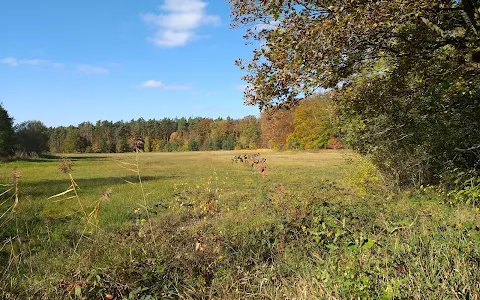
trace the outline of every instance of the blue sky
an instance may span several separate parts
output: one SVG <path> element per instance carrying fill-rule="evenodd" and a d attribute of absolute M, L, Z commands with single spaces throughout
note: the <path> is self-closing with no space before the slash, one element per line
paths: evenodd
<path fill-rule="evenodd" d="M 235 59 L 250 57 L 252 49 L 244 45 L 243 30 L 230 29 L 229 4 L 224 0 L 182 0 L 106 1 L 90 0 L 76 1 L 54 0 L 6 0 L 0 4 L 0 77 L 0 101 L 17 123 L 35 119 L 44 122 L 47 126 L 76 125 L 83 121 L 144 119 L 191 116 L 240 118 L 251 114 L 258 115 L 258 108 L 243 105 L 242 73 L 234 64 Z"/>

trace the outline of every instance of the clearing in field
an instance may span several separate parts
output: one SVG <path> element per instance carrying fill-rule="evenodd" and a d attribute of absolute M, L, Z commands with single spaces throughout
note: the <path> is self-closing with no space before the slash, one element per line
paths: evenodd
<path fill-rule="evenodd" d="M 78 299 L 243 298 L 285 299 L 350 298 L 431 298 L 477 298 L 480 293 L 480 250 L 479 215 L 467 207 L 451 207 L 424 192 L 394 194 L 387 189 L 371 164 L 349 151 L 283 152 L 264 151 L 256 152 L 206 152 L 73 155 L 65 158 L 55 157 L 3 163 L 0 170 L 2 185 L 0 244 L 0 299 L 74 298 Z"/>

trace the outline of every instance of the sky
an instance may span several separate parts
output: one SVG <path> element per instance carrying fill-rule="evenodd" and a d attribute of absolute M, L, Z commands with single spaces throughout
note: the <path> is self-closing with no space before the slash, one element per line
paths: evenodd
<path fill-rule="evenodd" d="M 148 0 L 138 1 L 90 0 L 76 1 L 54 0 L 5 0 L 0 5 L 0 60 L 0 101 L 17 124 L 29 120 L 41 120 L 46 126 L 76 125 L 85 121 L 95 122 L 99 120 L 124 121 L 141 118 L 154 119 L 181 117 L 226 117 L 241 118 L 247 115 L 258 115 L 258 108 L 243 105 L 243 91 L 245 84 L 240 78 L 244 74 L 233 62 L 240 57 L 249 59 L 252 52 L 243 39 L 243 29 L 230 29 L 230 5 L 224 0 Z"/>

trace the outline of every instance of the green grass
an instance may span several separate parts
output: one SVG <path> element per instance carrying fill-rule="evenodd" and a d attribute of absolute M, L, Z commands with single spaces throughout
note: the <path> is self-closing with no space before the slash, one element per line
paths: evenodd
<path fill-rule="evenodd" d="M 480 215 L 470 206 L 447 206 L 440 197 L 419 192 L 394 193 L 385 188 L 370 165 L 349 151 L 291 152 L 260 151 L 261 156 L 267 159 L 268 173 L 264 179 L 256 167 L 231 161 L 235 154 L 255 152 L 142 153 L 138 155 L 141 184 L 138 177 L 135 153 L 125 154 L 72 155 L 73 168 L 71 174 L 80 189 L 77 193 L 85 212 L 81 211 L 77 199 L 48 198 L 69 189 L 69 176 L 58 171 L 59 158 L 1 163 L 0 184 L 10 184 L 12 168 L 17 167 L 21 173 L 19 201 L 16 211 L 0 219 L 0 299 L 50 299 L 65 298 L 104 299 L 108 293 L 117 299 L 204 298 L 327 299 L 331 298 L 364 299 L 477 299 L 480 292 Z M 97 228 L 94 217 L 88 223 L 83 216 L 91 212 L 100 203 Z M 112 196 L 99 202 L 101 192 L 112 190 Z M 14 202 L 7 200 L 0 208 L 4 210 Z"/>

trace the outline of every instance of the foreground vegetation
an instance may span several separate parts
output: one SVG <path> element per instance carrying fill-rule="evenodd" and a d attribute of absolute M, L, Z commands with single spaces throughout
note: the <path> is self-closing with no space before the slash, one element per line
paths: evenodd
<path fill-rule="evenodd" d="M 0 299 L 74 298 L 78 299 L 237 298 L 298 299 L 333 298 L 427 299 L 462 298 L 477 299 L 480 292 L 480 216 L 471 205 L 452 205 L 446 199 L 426 191 L 393 193 L 386 188 L 370 163 L 347 151 L 323 151 L 318 153 L 262 151 L 258 157 L 252 152 L 232 160 L 239 152 L 154 153 L 71 156 L 70 163 L 55 157 L 1 164 L 0 172 L 3 184 L 18 183 L 18 201 L 14 211 L 2 216 L 0 234 Z M 1 205 L 2 212 L 15 203 L 14 196 Z M 2 196 L 4 200 L 13 195 L 13 190 Z"/>

